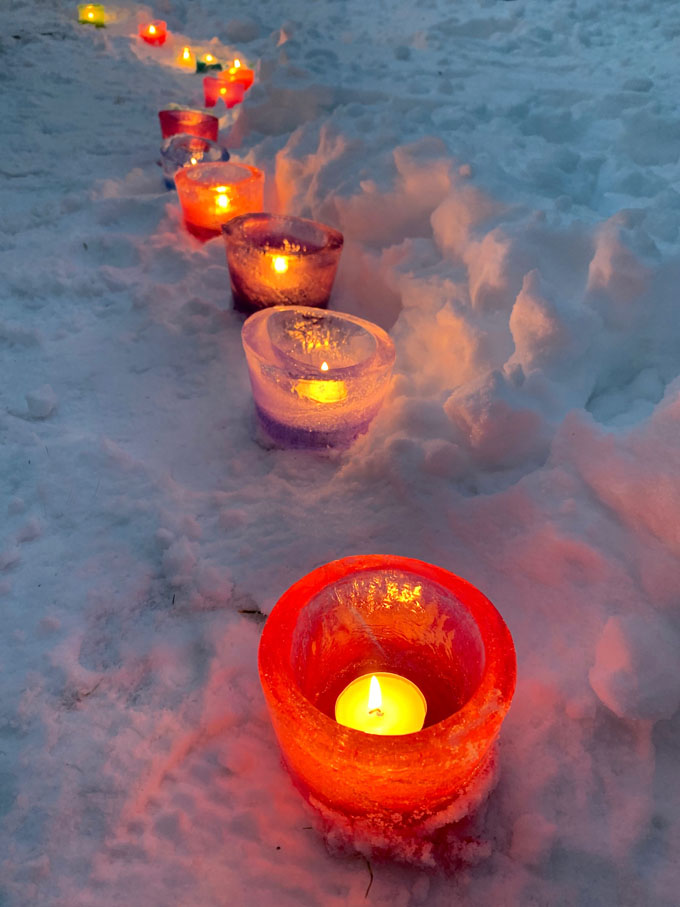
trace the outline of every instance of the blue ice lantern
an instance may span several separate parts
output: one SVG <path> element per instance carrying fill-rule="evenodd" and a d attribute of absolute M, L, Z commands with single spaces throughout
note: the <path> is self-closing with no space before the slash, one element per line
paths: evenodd
<path fill-rule="evenodd" d="M 202 162 L 229 161 L 229 151 L 216 143 L 207 139 L 182 133 L 174 135 L 164 141 L 161 147 L 161 163 L 165 185 L 169 189 L 175 189 L 174 175 L 180 169 Z"/>

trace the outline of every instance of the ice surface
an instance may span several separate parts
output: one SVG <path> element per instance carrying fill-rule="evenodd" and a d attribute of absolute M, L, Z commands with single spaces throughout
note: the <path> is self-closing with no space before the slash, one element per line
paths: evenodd
<path fill-rule="evenodd" d="M 11 907 L 147 905 L 429 905 L 676 905 L 680 886 L 680 718 L 676 709 L 680 546 L 680 321 L 677 316 L 680 150 L 677 92 L 679 13 L 672 0 L 529 0 L 261 1 L 237 11 L 216 0 L 165 0 L 153 9 L 121 0 L 106 30 L 77 26 L 75 4 L 15 2 L 0 10 L 4 142 L 0 210 L 0 513 L 0 688 L 0 902 Z M 500 782 L 461 849 L 480 858 L 452 874 L 373 862 L 374 884 L 362 857 L 330 856 L 281 765 L 256 676 L 260 621 L 286 587 L 320 562 L 373 550 L 420 557 L 461 574 L 487 594 L 506 618 L 518 650 L 519 686 L 500 740 Z M 394 379 L 381 413 L 364 439 L 335 459 L 264 449 L 251 440 L 251 396 L 220 238 L 201 246 L 183 230 L 177 203 L 159 181 L 157 111 L 171 104 L 201 105 L 202 79 L 175 66 L 176 48 L 138 42 L 136 21 L 161 15 L 178 41 L 254 66 L 258 75 L 242 106 L 223 115 L 221 137 L 236 159 L 267 170 L 267 207 L 332 224 L 346 236 L 332 305 L 388 328 L 398 350 Z"/>

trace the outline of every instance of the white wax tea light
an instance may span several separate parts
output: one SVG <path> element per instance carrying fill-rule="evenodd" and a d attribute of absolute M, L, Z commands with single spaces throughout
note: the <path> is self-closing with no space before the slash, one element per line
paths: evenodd
<path fill-rule="evenodd" d="M 427 703 L 420 689 L 407 678 L 389 672 L 361 675 L 351 682 L 339 695 L 335 707 L 335 718 L 339 724 L 371 734 L 386 735 L 400 735 L 413 733 L 422 729 L 427 711 Z"/>

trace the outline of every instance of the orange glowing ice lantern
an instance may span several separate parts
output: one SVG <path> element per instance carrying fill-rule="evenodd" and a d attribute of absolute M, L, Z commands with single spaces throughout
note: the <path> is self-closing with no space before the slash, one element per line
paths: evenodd
<path fill-rule="evenodd" d="M 245 211 L 260 211 L 263 203 L 264 173 L 255 167 L 231 162 L 218 162 L 200 163 L 180 171 L 174 177 L 186 227 L 193 235 L 204 241 L 220 234 L 222 225 Z"/>
<path fill-rule="evenodd" d="M 259 648 L 259 674 L 272 721 L 292 780 L 338 836 L 361 837 L 389 850 L 407 849 L 446 824 L 455 823 L 479 806 L 496 781 L 496 739 L 512 699 L 516 677 L 515 649 L 509 631 L 497 610 L 478 589 L 444 569 L 414 559 L 385 555 L 347 557 L 315 569 L 285 592 L 266 621 Z"/>

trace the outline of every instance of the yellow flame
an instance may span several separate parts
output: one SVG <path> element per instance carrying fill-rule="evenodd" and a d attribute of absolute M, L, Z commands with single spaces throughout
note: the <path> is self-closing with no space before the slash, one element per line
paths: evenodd
<path fill-rule="evenodd" d="M 378 679 L 374 674 L 371 678 L 370 683 L 368 701 L 368 709 L 369 713 L 382 708 L 382 696 L 380 684 Z"/>
<path fill-rule="evenodd" d="M 220 94 L 222 95 L 226 94 L 226 89 L 225 87 L 221 87 L 220 90 Z"/>
<path fill-rule="evenodd" d="M 280 274 L 287 272 L 289 266 L 287 258 L 283 256 L 275 256 L 272 262 L 272 266 L 275 271 Z"/>
<path fill-rule="evenodd" d="M 90 10 L 91 11 L 88 11 L 87 15 L 90 19 L 94 18 L 94 12 Z"/>
<path fill-rule="evenodd" d="M 226 209 L 229 207 L 229 198 L 226 192 L 226 187 L 216 187 L 216 191 L 219 193 L 216 199 L 216 203 L 219 208 Z"/>
<path fill-rule="evenodd" d="M 236 69 L 240 68 L 242 64 L 241 63 L 240 59 L 236 58 L 234 61 L 233 65 Z"/>
<path fill-rule="evenodd" d="M 327 371 L 329 370 L 329 366 L 327 362 L 325 360 L 321 365 L 321 367 L 320 367 L 322 371 Z M 377 679 L 376 677 L 376 681 L 377 683 Z"/>
<path fill-rule="evenodd" d="M 190 48 L 186 46 L 183 50 L 182 56 L 184 60 L 189 60 L 191 56 Z"/>
<path fill-rule="evenodd" d="M 197 163 L 197 159 L 194 157 L 193 156 L 190 160 L 190 162 L 193 166 L 194 165 Z"/>
<path fill-rule="evenodd" d="M 210 63 L 214 62 L 215 59 L 212 54 L 208 53 L 207 53 L 204 58 L 205 62 Z"/>
<path fill-rule="evenodd" d="M 154 25 L 150 25 L 148 29 L 148 31 L 150 35 L 154 35 L 156 32 L 156 28 Z"/>

